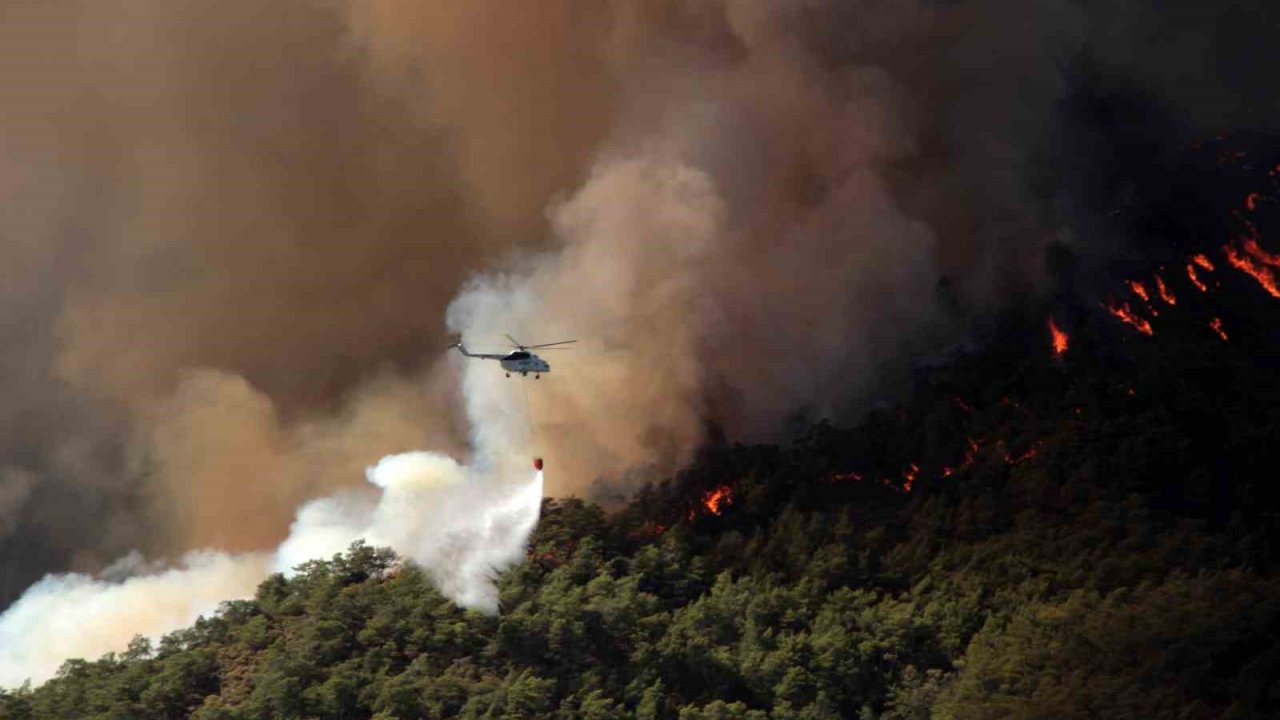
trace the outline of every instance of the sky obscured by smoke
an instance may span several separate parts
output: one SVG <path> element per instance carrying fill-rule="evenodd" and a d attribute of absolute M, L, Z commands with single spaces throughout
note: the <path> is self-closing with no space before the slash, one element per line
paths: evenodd
<path fill-rule="evenodd" d="M 529 343 L 579 337 L 575 351 L 547 354 L 556 370 L 529 388 L 535 446 L 547 456 L 549 493 L 584 492 L 594 480 L 642 466 L 673 468 L 713 424 L 735 437 L 767 436 L 798 412 L 813 416 L 855 410 L 904 359 L 960 337 L 970 319 L 1040 285 L 1045 243 L 1073 236 L 1063 201 L 1073 177 L 1059 177 L 1044 157 L 1107 158 L 1105 139 L 1062 145 L 1063 106 L 1089 77 L 1139 95 L 1177 126 L 1208 130 L 1257 122 L 1275 110 L 1276 96 L 1257 84 L 1277 28 L 1277 11 L 1260 2 L 1155 12 L 1136 3 L 879 0 L 546 0 L 384 0 L 260 3 L 200 0 L 10 2 L 0 29 L 0 529 L 0 606 L 47 571 L 97 570 L 132 550 L 173 559 L 190 550 L 263 551 L 284 540 L 300 504 L 363 483 L 363 468 L 384 455 L 421 448 L 468 455 L 458 358 L 442 354 L 452 329 L 477 349 L 492 349 L 509 332 Z"/>

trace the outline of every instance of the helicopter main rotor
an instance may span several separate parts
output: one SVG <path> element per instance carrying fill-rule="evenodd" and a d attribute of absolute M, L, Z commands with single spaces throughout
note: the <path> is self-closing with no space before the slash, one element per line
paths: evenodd
<path fill-rule="evenodd" d="M 524 345 L 508 334 L 503 335 L 512 342 L 512 347 L 522 351 L 526 351 L 536 349 L 552 349 L 556 350 L 571 349 L 557 346 L 565 345 L 578 342 L 576 339 L 535 345 Z"/>

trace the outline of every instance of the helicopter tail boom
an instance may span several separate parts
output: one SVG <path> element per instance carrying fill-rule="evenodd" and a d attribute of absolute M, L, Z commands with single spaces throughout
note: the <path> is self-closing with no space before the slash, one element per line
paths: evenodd
<path fill-rule="evenodd" d="M 502 354 L 480 353 L 473 353 L 467 350 L 461 341 L 450 345 L 449 348 L 457 348 L 461 354 L 467 357 L 474 358 L 500 360 L 506 357 Z"/>

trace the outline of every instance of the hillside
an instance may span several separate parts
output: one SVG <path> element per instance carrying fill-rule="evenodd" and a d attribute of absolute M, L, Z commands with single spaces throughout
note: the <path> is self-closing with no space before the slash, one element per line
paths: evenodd
<path fill-rule="evenodd" d="M 502 612 L 496 617 L 461 610 L 438 593 L 424 572 L 366 545 L 262 584 L 253 600 L 238 602 L 153 646 L 140 640 L 122 655 L 69 662 L 44 686 L 0 693 L 0 718 L 681 718 L 1248 718 L 1280 715 L 1280 577 L 1276 574 L 1280 515 L 1270 493 L 1280 461 L 1279 300 L 1266 283 L 1280 263 L 1263 248 L 1276 211 L 1270 163 L 1222 165 L 1226 145 L 1196 150 L 1218 174 L 1211 184 L 1172 180 L 1119 216 L 1137 251 L 1089 278 L 1069 249 L 1054 249 L 1051 300 L 1029 301 L 990 324 L 981 343 L 920 365 L 906 401 L 883 406 L 848 428 L 820 422 L 784 445 L 713 444 L 676 477 L 642 490 L 616 513 L 576 499 L 548 500 L 524 564 L 500 577 Z M 1056 352 L 1049 318 L 1067 346 Z"/>

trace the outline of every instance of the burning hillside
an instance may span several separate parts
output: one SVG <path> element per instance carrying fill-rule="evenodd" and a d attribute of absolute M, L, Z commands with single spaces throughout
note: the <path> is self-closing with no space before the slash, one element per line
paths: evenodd
<path fill-rule="evenodd" d="M 0 330 L 0 686 L 0 718 L 619 718 L 1280 717 L 1272 637 L 1280 623 L 1276 509 L 1267 495 L 1280 456 L 1274 358 L 1280 357 L 1280 147 L 1272 68 L 1280 66 L 1280 5 L 1274 2 L 735 0 L 280 0 L 64 0 L 8 3 L 0 44 Z M 453 333 L 478 343 L 581 337 L 556 361 L 487 347 L 473 366 L 440 352 Z"/>

